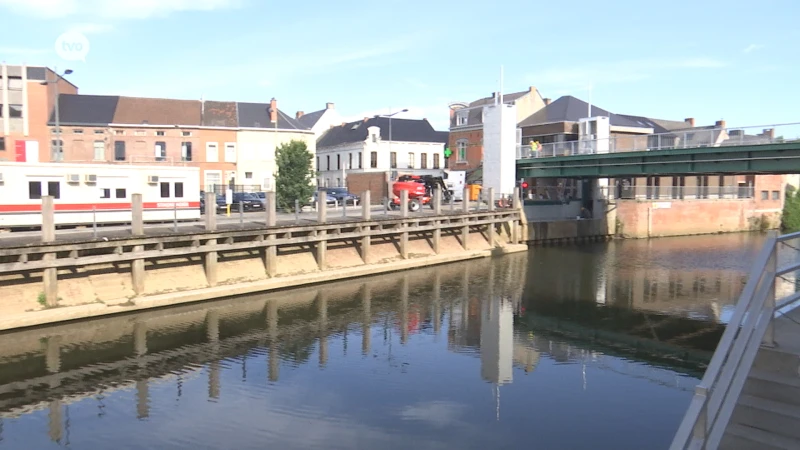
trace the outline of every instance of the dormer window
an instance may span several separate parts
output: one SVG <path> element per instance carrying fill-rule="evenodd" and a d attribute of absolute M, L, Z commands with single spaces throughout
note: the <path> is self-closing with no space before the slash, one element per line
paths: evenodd
<path fill-rule="evenodd" d="M 466 125 L 468 121 L 468 114 L 467 110 L 462 112 L 458 112 L 456 118 L 457 119 L 456 124 L 458 126 Z"/>

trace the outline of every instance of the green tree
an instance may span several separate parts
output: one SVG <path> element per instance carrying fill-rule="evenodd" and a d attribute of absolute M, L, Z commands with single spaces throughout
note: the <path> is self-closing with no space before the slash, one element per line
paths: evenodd
<path fill-rule="evenodd" d="M 306 203 L 310 199 L 314 192 L 312 181 L 316 174 L 313 168 L 313 155 L 309 152 L 305 143 L 297 140 L 293 140 L 288 143 L 282 144 L 276 149 L 276 163 L 277 167 L 276 182 L 276 194 L 278 206 L 282 208 L 293 208 L 296 200 L 300 201 L 301 205 Z"/>
<path fill-rule="evenodd" d="M 786 190 L 786 196 L 781 221 L 781 228 L 787 232 L 795 232 L 800 231 L 800 191 L 790 186 L 788 186 Z"/>

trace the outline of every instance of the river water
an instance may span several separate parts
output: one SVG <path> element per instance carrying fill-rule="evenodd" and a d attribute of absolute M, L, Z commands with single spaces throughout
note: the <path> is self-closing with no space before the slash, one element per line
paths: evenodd
<path fill-rule="evenodd" d="M 740 234 L 533 248 L 530 252 L 265 294 L 249 296 L 0 335 L 0 449 L 351 449 L 512 449 L 667 449 L 742 286 L 750 263 L 763 242 L 761 235 Z"/>

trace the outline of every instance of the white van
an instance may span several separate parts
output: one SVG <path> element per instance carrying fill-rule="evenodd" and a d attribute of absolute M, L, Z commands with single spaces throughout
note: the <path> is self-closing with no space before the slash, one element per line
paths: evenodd
<path fill-rule="evenodd" d="M 445 170 L 444 173 L 445 183 L 447 187 L 451 192 L 455 201 L 463 201 L 463 193 L 466 186 L 466 171 L 455 171 Z"/>

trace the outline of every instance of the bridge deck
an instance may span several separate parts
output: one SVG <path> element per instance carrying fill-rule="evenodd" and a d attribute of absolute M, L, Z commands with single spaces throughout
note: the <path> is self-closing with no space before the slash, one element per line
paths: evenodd
<path fill-rule="evenodd" d="M 748 450 L 800 449 L 800 307 L 774 321 L 776 346 L 772 348 L 764 347 L 760 348 L 720 445 L 720 449 L 727 450 L 749 449 Z"/>

